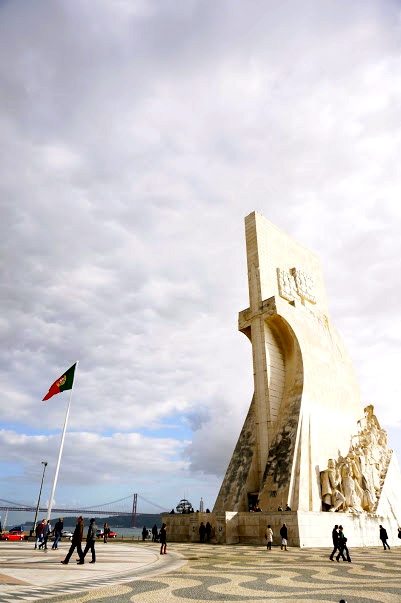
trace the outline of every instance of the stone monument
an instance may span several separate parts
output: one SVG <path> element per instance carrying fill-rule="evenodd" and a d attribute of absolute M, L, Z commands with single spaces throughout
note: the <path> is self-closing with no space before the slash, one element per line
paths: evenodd
<path fill-rule="evenodd" d="M 283 522 L 287 523 L 290 546 L 330 546 L 333 524 L 343 524 L 350 546 L 379 545 L 379 524 L 383 524 L 393 536 L 392 544 L 401 543 L 396 537 L 401 520 L 401 477 L 396 457 L 387 444 L 387 434 L 380 426 L 372 406 L 363 406 L 352 362 L 330 318 L 321 265 L 316 256 L 258 213 L 251 213 L 245 221 L 250 306 L 239 314 L 239 330 L 247 336 L 252 345 L 254 393 L 247 416 L 229 465 L 209 521 L 214 524 L 216 542 L 262 542 L 267 523 L 271 525 L 276 538 Z M 194 517 L 189 539 L 196 540 L 197 530 Z M 261 513 L 249 512 L 256 507 Z"/>

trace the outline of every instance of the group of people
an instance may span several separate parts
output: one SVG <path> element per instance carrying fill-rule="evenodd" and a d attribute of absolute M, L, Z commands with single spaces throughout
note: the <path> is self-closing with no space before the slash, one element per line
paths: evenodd
<path fill-rule="evenodd" d="M 334 562 L 334 556 L 338 563 L 342 557 L 342 560 L 350 563 L 352 562 L 349 550 L 347 544 L 347 539 L 345 535 L 343 526 L 335 524 L 332 532 L 333 550 L 330 555 L 330 560 Z M 281 550 L 287 550 L 288 536 L 288 528 L 284 522 L 279 532 L 280 536 Z M 390 549 L 388 542 L 388 535 L 386 530 L 381 524 L 379 527 L 379 537 L 382 542 L 384 550 Z M 270 524 L 266 527 L 265 537 L 268 551 L 272 549 L 273 538 L 274 534 Z M 401 538 L 401 526 L 398 530 L 398 538 Z"/>
<path fill-rule="evenodd" d="M 157 542 L 159 539 L 159 532 L 156 524 L 155 523 L 151 530 L 152 536 L 152 542 Z M 147 538 L 149 534 L 149 530 L 144 526 L 143 525 L 142 534 L 142 539 L 144 542 Z"/>
<path fill-rule="evenodd" d="M 277 511 L 280 512 L 287 511 L 285 512 L 291 511 L 291 508 L 287 502 L 286 508 L 285 506 L 285 509 L 283 509 L 281 505 L 279 505 Z"/>
<path fill-rule="evenodd" d="M 199 529 L 200 543 L 205 542 L 206 537 L 206 541 L 210 541 L 211 536 L 212 532 L 212 527 L 210 523 L 211 522 L 207 522 L 205 526 L 202 520 Z"/>
<path fill-rule="evenodd" d="M 163 523 L 159 533 L 157 525 L 155 523 L 151 530 L 152 536 L 152 542 L 160 542 L 161 546 L 160 550 L 160 554 L 167 554 L 166 547 L 167 549 L 167 527 L 165 523 Z M 142 540 L 145 541 L 149 534 L 149 530 L 143 525 L 142 534 Z"/>
<path fill-rule="evenodd" d="M 70 548 L 65 558 L 61 563 L 67 565 L 75 549 L 76 549 L 79 559 L 76 564 L 84 564 L 85 557 L 90 549 L 92 557 L 90 563 L 96 563 L 95 543 L 98 530 L 94 518 L 90 519 L 90 523 L 86 539 L 86 545 L 84 551 L 82 551 L 82 545 L 84 526 L 83 516 L 79 516 L 77 522 L 73 535 Z M 107 543 L 107 538 L 103 541 Z"/>
<path fill-rule="evenodd" d="M 86 545 L 84 551 L 82 551 L 82 545 L 84 525 L 83 517 L 79 516 L 76 526 L 72 536 L 71 545 L 66 557 L 61 563 L 65 565 L 68 564 L 71 557 L 76 548 L 79 559 L 77 564 L 83 564 L 86 554 L 91 550 L 92 559 L 90 563 L 96 563 L 95 545 L 98 529 L 93 517 L 90 522 L 86 539 Z M 47 549 L 48 540 L 50 535 L 54 535 L 54 541 L 51 550 L 58 550 L 58 545 L 61 538 L 64 526 L 62 517 L 60 517 L 56 523 L 53 530 L 51 529 L 50 520 L 43 520 L 37 524 L 35 531 L 36 538 L 34 548 L 37 549 Z M 106 522 L 103 528 L 103 540 L 106 544 L 110 533 L 110 528 Z"/>
<path fill-rule="evenodd" d="M 285 522 L 282 526 L 279 532 L 281 540 L 281 550 L 287 551 L 288 537 L 288 529 Z M 270 524 L 266 527 L 265 537 L 267 545 L 267 551 L 272 549 L 273 538 L 274 534 Z"/>
<path fill-rule="evenodd" d="M 34 548 L 37 549 L 47 549 L 47 545 L 48 539 L 52 531 L 51 529 L 50 520 L 43 519 L 36 527 L 35 532 L 36 538 Z"/>
<path fill-rule="evenodd" d="M 336 561 L 339 562 L 341 557 L 343 561 L 351 562 L 351 557 L 347 545 L 347 539 L 344 534 L 343 527 L 342 525 L 338 525 L 336 524 L 333 529 L 332 534 L 333 545 L 334 547 L 332 552 L 329 557 L 331 561 L 334 561 L 334 556 L 336 552 L 338 553 L 336 557 Z"/>
<path fill-rule="evenodd" d="M 333 545 L 334 547 L 332 552 L 330 556 L 330 560 L 334 561 L 334 556 L 336 552 L 338 553 L 336 557 L 336 561 L 339 562 L 341 557 L 344 561 L 351 562 L 351 557 L 347 545 L 347 539 L 344 534 L 344 530 L 342 525 L 338 525 L 336 524 L 333 529 L 332 534 Z M 388 543 L 388 537 L 387 530 L 381 525 L 379 525 L 379 537 L 382 543 L 384 550 L 390 550 L 390 547 Z M 401 538 L 401 527 L 398 527 L 398 538 Z"/>
<path fill-rule="evenodd" d="M 76 548 L 79 557 L 78 564 L 84 564 L 86 554 L 91 551 L 92 560 L 89 563 L 96 563 L 96 558 L 95 545 L 98 529 L 93 517 L 90 522 L 86 539 L 86 545 L 83 552 L 82 545 L 84 526 L 83 516 L 79 516 L 72 538 L 70 548 L 65 558 L 61 563 L 65 565 L 68 564 L 71 557 Z M 61 539 L 64 525 L 62 516 L 56 523 L 53 530 L 51 530 L 50 520 L 43 520 L 39 522 L 35 529 L 36 539 L 34 549 L 47 549 L 48 538 L 52 533 L 54 536 L 54 541 L 52 546 L 52 550 L 57 550 L 60 539 Z M 103 538 L 106 543 L 111 530 L 106 522 L 103 529 Z"/>
<path fill-rule="evenodd" d="M 61 563 L 67 566 L 75 549 L 79 558 L 77 564 L 84 564 L 86 555 L 90 550 L 92 558 L 90 563 L 96 563 L 95 544 L 98 530 L 94 518 L 90 520 L 84 552 L 82 548 L 84 525 L 83 517 L 79 516 L 73 535 L 70 548 L 65 558 Z M 50 534 L 54 534 L 55 538 L 52 548 L 58 550 L 58 544 L 62 534 L 63 526 L 63 518 L 59 517 L 52 532 L 49 520 L 42 520 L 36 527 L 35 549 L 47 548 L 47 542 Z M 343 561 L 352 563 L 343 526 L 336 524 L 332 531 L 333 550 L 329 556 L 330 560 L 339 562 L 341 557 Z M 159 533 L 156 523 L 152 529 L 152 542 L 160 541 L 160 555 L 167 554 L 167 525 L 163 523 Z M 205 525 L 202 520 L 199 529 L 200 542 L 209 541 L 213 530 L 209 521 Z M 288 537 L 288 529 L 285 522 L 279 530 L 281 550 L 287 551 Z M 379 536 L 385 550 L 390 548 L 386 529 L 380 524 L 379 529 Z M 271 550 L 274 536 L 270 523 L 266 529 L 265 535 L 267 550 Z M 103 529 L 104 542 L 106 542 L 110 530 L 106 522 Z M 142 532 L 143 541 L 148 535 L 148 531 L 145 525 Z M 398 530 L 398 537 L 401 538 L 401 526 Z"/>
<path fill-rule="evenodd" d="M 55 525 L 53 531 L 51 527 L 50 520 L 43 519 L 42 521 L 38 523 L 35 529 L 35 542 L 34 549 L 48 549 L 47 545 L 50 535 L 54 534 L 54 541 L 52 546 L 52 550 L 57 550 L 59 541 L 62 535 L 63 525 L 63 518 L 59 518 Z"/>
<path fill-rule="evenodd" d="M 262 512 L 262 510 L 259 506 L 259 501 L 257 501 L 254 505 L 250 507 L 249 511 L 252 512 Z M 291 508 L 287 502 L 287 504 L 284 510 L 281 505 L 278 506 L 277 511 L 280 512 L 287 511 L 285 512 L 291 511 Z"/>

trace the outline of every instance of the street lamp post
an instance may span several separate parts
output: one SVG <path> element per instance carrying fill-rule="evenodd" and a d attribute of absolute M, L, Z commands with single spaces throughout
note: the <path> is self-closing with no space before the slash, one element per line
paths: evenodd
<path fill-rule="evenodd" d="M 48 462 L 42 461 L 43 466 L 44 464 L 42 478 L 40 488 L 38 499 L 33 526 L 33 528 L 31 531 L 30 536 L 31 534 L 31 537 L 35 530 L 38 514 L 40 503 L 40 501 L 42 490 L 44 478 L 45 473 Z"/>

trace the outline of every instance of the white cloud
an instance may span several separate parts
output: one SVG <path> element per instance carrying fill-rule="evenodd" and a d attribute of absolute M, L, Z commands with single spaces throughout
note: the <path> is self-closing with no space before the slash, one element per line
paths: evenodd
<path fill-rule="evenodd" d="M 0 169 L 2 314 L 0 318 L 3 448 L 14 476 L 13 497 L 24 499 L 20 486 L 38 478 L 34 468 L 58 438 L 65 410 L 65 396 L 40 403 L 53 379 L 79 358 L 80 362 L 60 484 L 91 471 L 100 498 L 103 479 L 116 491 L 138 459 L 146 474 L 161 469 L 171 476 L 175 471 L 199 495 L 199 481 L 212 500 L 252 398 L 251 347 L 237 330 L 237 312 L 248 305 L 243 217 L 256 209 L 322 257 L 333 321 L 343 335 L 355 362 L 364 398 L 375 404 L 383 424 L 399 425 L 397 366 L 400 279 L 398 267 L 400 226 L 398 157 L 400 153 L 400 12 L 397 3 L 378 1 L 339 3 L 252 2 L 155 2 L 81 3 L 3 3 L 0 8 L 0 72 L 4 81 L 0 130 L 4 148 Z M 177 491 L 166 493 L 165 482 L 143 483 L 143 490 L 173 506 Z M 83 454 L 88 461 L 84 471 L 78 464 Z M 67 485 L 60 493 L 68 500 Z"/>

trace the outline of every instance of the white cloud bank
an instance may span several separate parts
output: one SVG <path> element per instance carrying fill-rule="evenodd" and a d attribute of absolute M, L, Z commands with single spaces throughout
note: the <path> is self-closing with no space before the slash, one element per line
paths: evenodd
<path fill-rule="evenodd" d="M 86 503 L 88 489 L 70 490 L 88 480 L 100 502 L 137 490 L 168 508 L 176 504 L 183 489 L 196 502 L 202 495 L 210 507 L 253 394 L 250 344 L 237 331 L 237 312 L 248 306 L 243 217 L 256 209 L 322 257 L 333 320 L 343 336 L 356 364 L 364 399 L 375 404 L 381 422 L 396 429 L 400 423 L 398 352 L 401 337 L 399 304 L 400 176 L 401 35 L 399 3 L 386 1 L 299 3 L 205 1 L 175 2 L 0 2 L 0 73 L 2 80 L 0 129 L 3 151 L 0 165 L 2 310 L 0 315 L 2 418 L 0 446 L 12 500 L 35 496 L 43 455 L 52 456 L 63 419 L 66 396 L 39 403 L 53 380 L 76 360 L 80 362 L 58 492 L 65 502 L 78 495 Z M 166 487 L 165 475 L 176 475 L 173 488 Z"/>

